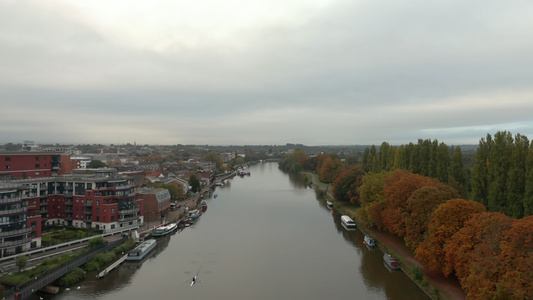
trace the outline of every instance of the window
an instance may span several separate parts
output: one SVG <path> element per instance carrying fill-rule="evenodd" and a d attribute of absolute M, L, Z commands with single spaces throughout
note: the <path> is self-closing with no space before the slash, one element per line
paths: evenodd
<path fill-rule="evenodd" d="M 6 169 L 10 169 L 12 167 L 10 165 L 6 165 L 5 167 Z"/>
<path fill-rule="evenodd" d="M 111 213 L 115 213 L 115 208 L 112 208 Z"/>
<path fill-rule="evenodd" d="M 97 207 L 98 206 L 100 205 L 100 201 L 98 199 L 96 202 Z"/>
<path fill-rule="evenodd" d="M 40 159 L 39 155 L 38 157 L 37 155 L 35 158 L 36 161 L 39 161 Z"/>
<path fill-rule="evenodd" d="M 37 176 L 40 175 L 40 172 L 35 172 L 36 177 Z"/>
<path fill-rule="evenodd" d="M 5 157 L 5 161 L 11 161 L 11 158 L 9 157 Z"/>
<path fill-rule="evenodd" d="M 35 168 L 40 168 L 40 164 L 35 164 Z"/>

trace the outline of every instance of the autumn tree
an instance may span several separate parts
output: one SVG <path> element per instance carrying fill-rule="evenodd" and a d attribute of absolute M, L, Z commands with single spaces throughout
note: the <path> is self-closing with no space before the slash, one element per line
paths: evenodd
<path fill-rule="evenodd" d="M 365 175 L 361 165 L 356 165 L 349 170 L 342 173 L 339 176 L 333 183 L 333 187 L 332 192 L 335 199 L 339 201 L 355 203 L 359 204 L 359 194 L 358 189 L 362 182 L 362 176 Z"/>
<path fill-rule="evenodd" d="M 301 162 L 303 162 L 307 159 L 307 155 L 303 149 L 297 148 L 292 153 L 285 155 L 285 156 L 278 164 L 280 169 L 286 172 L 297 173 L 298 173 L 303 169 L 301 165 Z"/>
<path fill-rule="evenodd" d="M 325 155 L 319 162 L 317 167 L 317 171 L 320 180 L 327 183 L 331 183 L 338 178 L 341 173 L 345 170 L 343 163 L 337 155 Z"/>
<path fill-rule="evenodd" d="M 496 287 L 495 295 L 501 299 L 533 299 L 533 216 L 529 216 L 521 219 L 514 220 L 511 228 L 504 237 L 501 246 L 501 252 L 498 258 L 502 267 L 500 272 L 499 281 Z"/>
<path fill-rule="evenodd" d="M 414 191 L 425 186 L 436 185 L 439 181 L 415 174 L 414 174 L 407 170 L 396 170 L 386 179 L 383 191 L 384 195 L 383 206 L 383 210 L 381 213 L 383 224 L 388 231 L 402 237 L 405 235 L 405 225 L 402 219 L 402 215 L 406 209 L 407 201 Z"/>
<path fill-rule="evenodd" d="M 419 246 L 415 251 L 415 256 L 424 266 L 430 270 L 443 270 L 445 262 L 445 254 L 444 249 L 449 239 L 459 230 L 463 227 L 465 222 L 471 218 L 473 214 L 483 212 L 486 210 L 483 205 L 475 201 L 460 199 L 451 199 L 439 205 L 436 210 L 432 213 L 428 226 L 428 236 Z"/>
<path fill-rule="evenodd" d="M 454 272 L 459 280 L 469 299 L 489 299 L 494 298 L 502 266 L 502 262 L 499 258 L 501 254 L 501 245 L 502 241 L 511 227 L 513 220 L 502 213 L 496 212 L 485 212 L 474 214 L 470 220 L 466 221 L 462 229 L 455 233 L 447 243 L 444 248 L 445 255 L 444 274 L 448 275 Z"/>
<path fill-rule="evenodd" d="M 441 203 L 443 203 L 451 199 L 459 198 L 459 192 L 455 189 L 443 183 L 437 183 L 436 185 L 424 186 L 414 191 L 408 199 L 404 212 L 402 214 L 402 221 L 405 225 L 405 235 L 404 239 L 407 246 L 412 249 L 415 250 L 427 235 L 428 225 L 431 215 Z"/>

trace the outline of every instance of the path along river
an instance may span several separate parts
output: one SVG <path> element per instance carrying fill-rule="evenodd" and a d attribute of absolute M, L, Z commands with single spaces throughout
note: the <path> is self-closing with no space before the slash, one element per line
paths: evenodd
<path fill-rule="evenodd" d="M 208 199 L 208 210 L 194 225 L 158 241 L 158 247 L 148 259 L 141 264 L 125 263 L 111 272 L 103 279 L 95 279 L 93 275 L 75 287 L 61 291 L 57 296 L 41 295 L 48 299 L 252 299 L 395 299 L 430 299 L 401 271 L 389 271 L 382 261 L 383 253 L 379 250 L 369 250 L 363 244 L 363 234 L 358 230 L 346 231 L 340 223 L 340 214 L 327 208 L 322 200 L 317 199 L 314 190 L 306 188 L 299 180 L 281 172 L 275 162 L 250 166 L 251 175 L 227 180 L 225 186 L 216 188 L 217 198 Z M 198 283 L 189 288 L 190 280 L 198 273 Z"/>

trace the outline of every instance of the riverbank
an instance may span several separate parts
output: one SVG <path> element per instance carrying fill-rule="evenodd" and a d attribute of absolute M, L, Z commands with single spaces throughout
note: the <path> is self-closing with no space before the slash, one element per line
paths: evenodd
<path fill-rule="evenodd" d="M 405 273 L 434 299 L 462 300 L 467 298 L 458 281 L 454 276 L 445 277 L 441 272 L 427 270 L 415 259 L 414 254 L 410 249 L 405 246 L 404 241 L 388 232 L 380 231 L 374 228 L 369 228 L 365 227 L 364 230 L 359 226 L 359 230 L 374 237 L 380 244 L 384 246 L 385 250 L 394 254 L 401 261 Z M 357 217 L 356 208 L 350 205 L 336 201 L 333 196 L 329 185 L 323 183 L 316 179 L 316 174 L 308 173 L 311 178 L 314 187 L 321 190 L 326 193 L 326 198 L 333 202 L 335 207 L 344 214 L 348 214 L 354 218 L 359 225 L 361 222 Z M 418 281 L 414 279 L 408 270 L 412 270 L 414 268 L 418 268 L 424 276 L 428 283 L 434 288 L 438 290 L 436 294 L 426 287 L 422 286 Z"/>

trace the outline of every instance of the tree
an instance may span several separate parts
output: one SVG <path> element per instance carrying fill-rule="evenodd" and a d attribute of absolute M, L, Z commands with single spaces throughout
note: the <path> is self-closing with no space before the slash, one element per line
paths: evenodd
<path fill-rule="evenodd" d="M 192 174 L 189 179 L 189 183 L 191 187 L 191 191 L 194 193 L 200 191 L 201 187 L 200 181 L 198 177 L 194 174 Z"/>
<path fill-rule="evenodd" d="M 386 179 L 390 176 L 391 172 L 383 172 L 381 173 L 369 173 L 363 176 L 362 180 L 362 184 L 359 188 L 359 192 L 361 207 L 357 212 L 359 217 L 364 221 L 368 222 L 369 225 L 378 227 L 379 229 L 383 229 L 383 223 L 381 219 L 381 214 L 384 196 L 383 192 L 383 188 Z"/>
<path fill-rule="evenodd" d="M 448 184 L 453 187 L 457 189 L 460 193 L 462 198 L 467 196 L 467 188 L 466 190 L 467 182 L 467 171 L 464 165 L 463 161 L 463 157 L 461 149 L 458 145 L 453 151 L 453 153 L 450 159 L 449 170 Z"/>
<path fill-rule="evenodd" d="M 396 170 L 386 179 L 383 191 L 384 196 L 383 204 L 384 208 L 381 213 L 382 217 L 382 222 L 387 230 L 401 237 L 405 236 L 405 225 L 402 219 L 402 215 L 404 212 L 407 205 L 407 201 L 414 191 L 425 186 L 436 185 L 439 181 L 415 174 L 414 174 L 407 170 Z"/>
<path fill-rule="evenodd" d="M 455 189 L 443 183 L 438 183 L 433 186 L 424 186 L 414 191 L 407 201 L 407 204 L 402 215 L 402 220 L 405 225 L 405 235 L 404 239 L 407 246 L 414 250 L 415 250 L 424 239 L 427 234 L 428 226 L 431 216 L 438 206 L 448 200 L 460 197 L 459 196 L 459 192 Z"/>
<path fill-rule="evenodd" d="M 220 173 L 222 172 L 223 164 L 222 160 L 219 155 L 215 152 L 209 152 L 204 156 L 204 160 L 206 161 L 213 162 L 216 164 L 216 169 L 218 173 Z"/>
<path fill-rule="evenodd" d="M 483 212 L 486 210 L 484 206 L 478 202 L 461 199 L 451 199 L 444 203 L 440 204 L 432 214 L 428 226 L 428 236 L 419 246 L 415 251 L 415 256 L 424 266 L 430 270 L 443 270 L 445 262 L 445 254 L 444 249 L 449 239 L 458 231 L 463 227 L 465 222 L 471 218 L 474 214 Z"/>
<path fill-rule="evenodd" d="M 104 168 L 108 166 L 102 161 L 100 160 L 92 160 L 87 166 L 87 168 Z"/>
<path fill-rule="evenodd" d="M 501 252 L 498 259 L 501 263 L 502 268 L 499 278 L 499 282 L 496 288 L 496 296 L 505 297 L 500 299 L 530 299 L 533 294 L 533 286 L 532 282 L 533 274 L 533 216 L 529 216 L 521 219 L 514 220 L 511 228 L 503 238 L 501 245 Z"/>
<path fill-rule="evenodd" d="M 359 195 L 358 188 L 362 183 L 362 176 L 365 175 L 361 165 L 356 165 L 349 170 L 342 173 L 339 176 L 333 183 L 333 187 L 332 191 L 334 196 L 336 200 L 346 202 L 350 201 L 352 203 L 359 203 Z"/>
<path fill-rule="evenodd" d="M 16 259 L 16 265 L 19 269 L 19 272 L 26 266 L 28 262 L 28 258 L 24 255 L 19 255 Z"/>
<path fill-rule="evenodd" d="M 317 169 L 318 174 L 320 180 L 327 183 L 331 183 L 340 176 L 340 175 L 344 170 L 344 166 L 342 162 L 338 156 L 334 155 L 326 155 L 319 163 Z"/>
<path fill-rule="evenodd" d="M 97 236 L 99 237 L 95 237 L 89 240 L 88 243 L 89 247 L 91 247 L 91 248 L 105 243 L 105 241 L 103 237 L 101 236 Z"/>
<path fill-rule="evenodd" d="M 510 229 L 513 221 L 512 219 L 501 213 L 497 212 L 485 212 L 474 214 L 470 220 L 466 221 L 463 228 L 453 235 L 444 248 L 445 254 L 444 274 L 449 275 L 454 271 L 469 299 L 489 299 L 494 298 L 496 287 L 499 281 L 499 277 L 502 267 L 502 263 L 499 258 L 501 254 L 501 244 L 504 237 Z"/>

